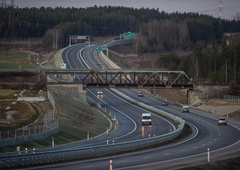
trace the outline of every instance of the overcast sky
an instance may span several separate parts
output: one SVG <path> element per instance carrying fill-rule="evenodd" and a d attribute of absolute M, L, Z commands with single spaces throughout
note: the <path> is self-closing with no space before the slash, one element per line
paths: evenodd
<path fill-rule="evenodd" d="M 219 8 L 218 8 L 220 0 L 15 0 L 15 4 L 20 8 L 27 7 L 32 8 L 30 7 L 35 7 L 39 8 L 43 6 L 46 7 L 50 7 L 54 8 L 59 6 L 66 7 L 74 7 L 78 8 L 80 7 L 84 8 L 87 7 L 91 7 L 95 5 L 100 6 L 120 6 L 138 8 L 148 8 L 153 9 L 151 8 L 157 9 L 157 7 L 160 11 L 164 11 L 170 13 L 178 11 L 179 13 L 186 12 L 195 12 L 210 15 L 217 18 L 219 15 Z M 222 18 L 227 19 L 232 19 L 236 18 L 237 14 L 240 15 L 240 0 L 221 0 L 223 8 L 222 9 Z M 7 3 L 10 3 L 10 0 L 7 0 Z"/>

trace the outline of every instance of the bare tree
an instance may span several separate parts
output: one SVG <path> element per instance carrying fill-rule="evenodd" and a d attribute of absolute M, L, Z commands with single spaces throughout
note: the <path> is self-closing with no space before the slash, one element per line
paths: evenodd
<path fill-rule="evenodd" d="M 240 13 L 239 11 L 233 19 L 237 21 L 240 21 Z"/>
<path fill-rule="evenodd" d="M 141 48 L 146 48 L 150 52 L 154 51 L 154 52 L 158 51 L 163 50 L 175 49 L 185 47 L 188 42 L 190 42 L 188 26 L 187 23 L 183 22 L 177 22 L 173 20 L 169 19 L 165 20 L 156 20 L 156 19 L 146 23 L 141 23 L 139 29 L 139 34 L 137 42 L 139 48 L 141 46 Z"/>

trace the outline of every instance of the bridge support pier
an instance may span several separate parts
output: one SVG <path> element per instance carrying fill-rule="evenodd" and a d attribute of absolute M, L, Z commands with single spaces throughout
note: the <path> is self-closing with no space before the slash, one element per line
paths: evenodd
<path fill-rule="evenodd" d="M 172 85 L 166 85 L 165 89 L 166 88 L 172 88 Z"/>

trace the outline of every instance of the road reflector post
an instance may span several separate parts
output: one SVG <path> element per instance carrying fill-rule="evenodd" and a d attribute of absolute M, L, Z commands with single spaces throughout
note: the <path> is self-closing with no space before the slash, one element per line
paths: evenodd
<path fill-rule="evenodd" d="M 54 147 L 55 146 L 54 139 L 53 137 L 52 139 L 52 147 Z"/>
<path fill-rule="evenodd" d="M 112 170 L 112 160 L 109 161 L 110 170 Z"/>
<path fill-rule="evenodd" d="M 207 151 L 208 155 L 208 162 L 210 162 L 210 149 L 208 147 Z"/>
<path fill-rule="evenodd" d="M 22 153 L 20 151 L 20 146 L 17 146 L 17 150 L 18 154 Z"/>

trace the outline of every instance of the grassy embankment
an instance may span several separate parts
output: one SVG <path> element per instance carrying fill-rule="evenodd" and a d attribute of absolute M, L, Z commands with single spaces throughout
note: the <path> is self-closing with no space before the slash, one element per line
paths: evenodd
<path fill-rule="evenodd" d="M 23 101 L 17 102 L 17 97 L 19 97 L 15 95 L 20 93 L 20 91 L 18 90 L 4 89 L 0 89 L 0 102 L 1 100 L 0 109 L 0 118 L 1 122 L 0 126 L 1 130 L 14 129 L 20 128 L 22 126 L 26 125 L 32 121 L 33 121 L 36 119 L 37 115 L 33 109 L 25 102 Z M 16 111 L 19 113 L 11 115 L 14 118 L 12 119 L 7 119 L 6 111 Z"/>
<path fill-rule="evenodd" d="M 28 58 L 28 54 L 26 52 L 16 51 L 1 51 L 0 54 L 0 61 L 1 59 L 0 65 L 0 69 L 2 70 L 7 69 L 25 69 L 34 68 L 34 67 L 31 62 L 30 58 Z"/>
<path fill-rule="evenodd" d="M 28 149 L 35 148 L 50 147 L 52 143 L 53 136 L 55 140 L 55 145 L 59 145 L 86 139 L 88 134 L 90 138 L 96 136 L 105 132 L 109 126 L 109 122 L 107 118 L 96 108 L 88 105 L 88 104 L 83 93 L 81 97 L 75 97 L 68 94 L 60 95 L 55 93 L 55 98 L 58 111 L 58 116 L 60 123 L 60 132 L 57 134 L 48 138 L 42 140 L 31 142 L 22 143 L 17 145 L 0 148 L 0 152 L 4 152 L 15 151 L 17 146 L 21 146 L 21 148 L 30 148 Z M 9 69 L 18 69 L 20 63 L 22 68 L 33 68 L 29 61 L 27 53 L 14 51 L 16 52 L 11 52 L 1 53 L 0 57 L 1 59 L 0 68 Z M 10 89 L 5 90 L 1 90 L 0 97 L 6 99 L 10 99 L 16 92 Z M 40 103 L 42 110 L 45 110 L 45 105 Z M 30 107 L 29 110 L 32 111 Z"/>

